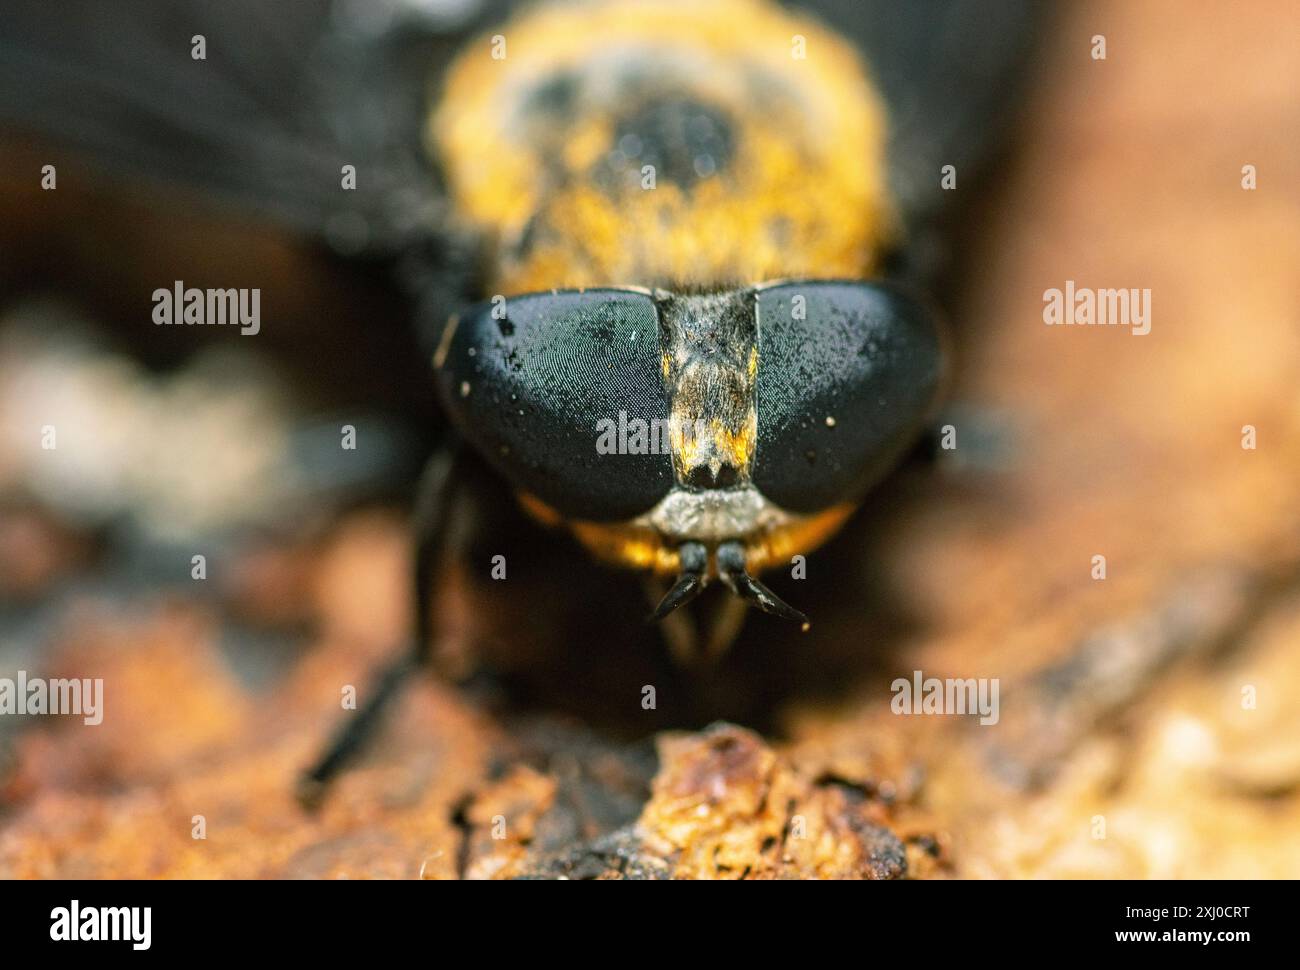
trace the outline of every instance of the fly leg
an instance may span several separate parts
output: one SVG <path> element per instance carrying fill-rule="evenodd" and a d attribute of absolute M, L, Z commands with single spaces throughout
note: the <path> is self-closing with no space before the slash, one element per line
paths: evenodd
<path fill-rule="evenodd" d="M 330 783 L 362 749 L 374 733 L 386 708 L 410 679 L 410 675 L 430 662 L 432 650 L 432 608 L 430 586 L 448 545 L 450 514 L 462 489 L 465 462 L 455 445 L 441 449 L 429 461 L 420 480 L 413 517 L 413 575 L 415 599 L 414 637 L 410 647 L 403 655 L 383 666 L 376 674 L 368 701 L 342 723 L 321 756 L 299 779 L 297 793 L 300 803 L 309 809 L 318 805 Z"/>
<path fill-rule="evenodd" d="M 739 635 L 749 612 L 747 601 L 738 597 L 722 597 L 716 606 L 709 628 L 704 648 L 704 654 L 708 663 L 715 663 L 719 662 Z"/>

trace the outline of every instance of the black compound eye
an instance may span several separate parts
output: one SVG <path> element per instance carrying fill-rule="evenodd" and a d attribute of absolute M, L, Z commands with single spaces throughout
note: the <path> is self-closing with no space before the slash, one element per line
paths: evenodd
<path fill-rule="evenodd" d="M 568 516 L 594 520 L 624 520 L 649 510 L 668 493 L 674 480 L 667 444 L 654 449 L 651 428 L 664 427 L 669 411 L 661 377 L 658 316 L 651 296 L 626 290 L 602 289 L 525 295 L 482 304 L 461 315 L 438 358 L 440 391 L 452 418 L 464 436 L 513 483 Z"/>
<path fill-rule="evenodd" d="M 791 511 L 812 512 L 858 498 L 890 470 L 921 429 L 937 399 L 945 367 L 938 325 L 925 306 L 889 287 L 875 283 L 811 282 L 777 284 L 757 291 L 759 366 L 756 380 L 758 437 L 753 474 L 754 484 L 773 502 Z"/>

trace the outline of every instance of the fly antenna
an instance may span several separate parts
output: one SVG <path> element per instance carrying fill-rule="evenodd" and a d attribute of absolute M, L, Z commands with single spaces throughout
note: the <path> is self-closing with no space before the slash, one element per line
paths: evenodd
<path fill-rule="evenodd" d="M 694 599 L 703 591 L 705 584 L 704 576 L 707 565 L 707 551 L 701 543 L 689 542 L 681 545 L 678 550 L 680 567 L 680 572 L 674 583 L 648 618 L 647 622 L 658 622 L 680 607 Z"/>
<path fill-rule="evenodd" d="M 739 542 L 728 542 L 718 546 L 717 561 L 720 578 L 738 596 L 770 614 L 797 622 L 806 633 L 810 626 L 807 616 L 786 603 L 762 583 L 747 573 L 744 548 Z"/>

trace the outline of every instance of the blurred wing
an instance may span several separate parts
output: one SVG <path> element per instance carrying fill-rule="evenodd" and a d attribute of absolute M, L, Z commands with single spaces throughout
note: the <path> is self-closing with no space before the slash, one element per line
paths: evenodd
<path fill-rule="evenodd" d="M 86 154 L 126 175 L 169 180 L 330 240 L 341 251 L 397 252 L 444 221 L 438 176 L 422 153 L 423 129 L 432 82 L 466 36 L 500 20 L 510 0 L 159 0 L 6 0 L 0 7 L 0 128 L 23 129 Z M 909 226 L 934 220 L 952 194 L 939 188 L 939 166 L 952 163 L 964 177 L 988 150 L 1014 102 L 1036 25 L 1030 0 L 801 0 L 809 8 L 862 49 L 891 109 L 890 176 Z M 356 189 L 343 191 L 341 170 L 344 164 L 356 165 Z M 193 58 L 193 37 L 203 35 L 206 58 Z"/>
<path fill-rule="evenodd" d="M 890 117 L 889 163 L 891 186 L 910 227 L 935 219 L 952 193 L 940 188 L 940 167 L 953 164 L 963 179 L 995 146 L 1016 106 L 1044 5 L 1025 0 L 803 0 L 797 4 L 811 10 L 861 49 L 888 105 Z"/>
<path fill-rule="evenodd" d="M 466 33 L 497 12 L 495 4 L 470 0 L 296 0 L 279 4 L 260 0 L 72 0 L 6 0 L 0 7 L 0 126 L 91 157 L 97 165 L 132 178 L 164 180 L 300 230 L 324 236 L 342 250 L 395 250 L 436 223 L 441 204 L 436 176 L 423 158 L 421 132 L 431 80 Z M 356 166 L 356 190 L 343 190 L 343 165 Z M 203 60 L 193 56 L 198 36 L 206 47 Z"/>

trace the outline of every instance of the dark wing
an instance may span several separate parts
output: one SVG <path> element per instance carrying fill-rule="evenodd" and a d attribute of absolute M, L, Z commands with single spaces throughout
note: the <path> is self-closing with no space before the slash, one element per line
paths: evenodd
<path fill-rule="evenodd" d="M 796 0 L 858 46 L 887 102 L 890 119 L 889 158 L 890 182 L 909 229 L 915 232 L 937 219 L 956 193 L 943 191 L 940 184 L 940 167 L 955 164 L 960 188 L 997 146 L 1021 99 L 1034 42 L 1042 26 L 1044 4 L 1019 0 Z"/>
<path fill-rule="evenodd" d="M 97 167 L 138 179 L 162 180 L 301 231 L 323 236 L 344 251 L 395 251 L 439 221 L 440 201 L 437 178 L 422 154 L 422 128 L 432 80 L 464 36 L 501 11 L 496 3 L 417 4 L 411 0 L 207 0 L 6 0 L 0 7 L 0 128 L 87 155 Z M 342 166 L 356 165 L 356 189 L 342 189 Z M 201 35 L 206 48 L 204 60 L 192 57 L 192 38 Z"/>

